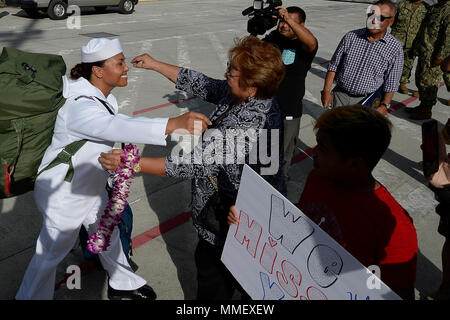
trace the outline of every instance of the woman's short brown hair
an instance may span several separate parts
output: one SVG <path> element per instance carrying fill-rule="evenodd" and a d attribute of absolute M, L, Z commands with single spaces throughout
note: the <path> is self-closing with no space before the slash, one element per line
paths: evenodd
<path fill-rule="evenodd" d="M 285 74 L 285 69 L 280 50 L 270 43 L 263 41 L 254 36 L 249 36 L 235 40 L 235 46 L 229 52 L 229 58 L 230 64 L 240 72 L 239 85 L 244 88 L 253 87 L 257 88 L 256 97 L 263 99 L 269 99 L 273 97 L 277 91 L 278 87 L 283 79 Z"/>

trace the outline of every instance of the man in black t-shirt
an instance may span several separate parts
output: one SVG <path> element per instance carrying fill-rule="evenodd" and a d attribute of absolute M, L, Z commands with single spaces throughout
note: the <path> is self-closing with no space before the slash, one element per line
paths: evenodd
<path fill-rule="evenodd" d="M 305 93 L 305 79 L 318 48 L 318 44 L 317 40 L 314 36 L 305 26 L 305 22 L 306 16 L 304 10 L 295 6 L 286 8 L 277 7 L 279 13 L 280 19 L 277 30 L 273 31 L 262 40 L 275 44 L 281 51 L 283 60 L 286 68 L 286 74 L 284 80 L 280 85 L 276 97 L 280 106 L 282 118 L 284 121 L 284 164 L 282 170 L 287 181 L 288 177 L 288 172 L 295 149 L 300 127 L 300 120 L 302 113 L 302 100 Z"/>

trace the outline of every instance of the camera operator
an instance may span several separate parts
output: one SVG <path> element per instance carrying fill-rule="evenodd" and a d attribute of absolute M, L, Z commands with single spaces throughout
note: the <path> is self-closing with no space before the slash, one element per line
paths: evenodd
<path fill-rule="evenodd" d="M 278 6 L 279 22 L 277 29 L 273 31 L 263 39 L 277 46 L 281 52 L 286 69 L 286 75 L 279 87 L 276 96 L 280 106 L 282 118 L 284 121 L 284 164 L 282 170 L 287 181 L 288 175 L 288 171 L 298 137 L 300 126 L 300 120 L 302 113 L 302 100 L 305 93 L 305 79 L 318 48 L 318 44 L 317 40 L 314 36 L 305 26 L 306 14 L 300 7 L 293 6 L 286 8 Z"/>

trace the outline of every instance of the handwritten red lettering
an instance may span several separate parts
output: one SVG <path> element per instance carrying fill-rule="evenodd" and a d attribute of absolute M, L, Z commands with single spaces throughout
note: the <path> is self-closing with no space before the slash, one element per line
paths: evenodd
<path fill-rule="evenodd" d="M 270 274 L 274 273 L 273 272 L 273 268 L 278 254 L 276 250 L 274 249 L 272 245 L 268 245 L 268 243 L 265 243 L 263 249 L 260 259 L 260 263 L 263 268 Z M 269 236 L 269 240 L 270 242 L 270 238 Z"/>
<path fill-rule="evenodd" d="M 257 252 L 258 246 L 262 232 L 262 228 L 260 224 L 252 219 L 250 223 L 250 218 L 244 211 L 240 211 L 239 223 L 234 237 L 242 244 L 247 241 L 247 250 L 252 257 L 255 258 Z"/>
<path fill-rule="evenodd" d="M 279 266 L 281 270 L 278 271 L 274 270 L 278 260 L 277 243 L 272 237 L 268 236 L 268 242 L 264 242 L 261 252 L 259 260 L 260 265 L 270 274 L 276 273 L 277 281 L 281 289 L 270 279 L 269 275 L 260 272 L 260 278 L 262 287 L 263 299 L 272 298 L 281 299 L 285 298 L 281 292 L 284 292 L 293 298 L 301 300 L 328 300 L 327 296 L 321 291 L 315 287 L 310 286 L 301 295 L 302 274 L 295 265 L 286 259 L 282 260 Z M 263 231 L 261 225 L 255 220 L 250 218 L 245 212 L 241 211 L 236 231 L 234 237 L 242 246 L 245 246 L 250 255 L 255 259 L 259 248 L 260 239 Z M 308 267 L 312 267 L 313 264 L 309 264 Z M 318 248 L 316 246 L 311 252 Z M 310 268 L 308 273 L 312 274 Z M 318 281 L 313 277 L 311 278 L 315 281 Z M 318 264 L 314 267 L 320 267 Z M 332 268 L 335 265 L 331 264 Z"/>

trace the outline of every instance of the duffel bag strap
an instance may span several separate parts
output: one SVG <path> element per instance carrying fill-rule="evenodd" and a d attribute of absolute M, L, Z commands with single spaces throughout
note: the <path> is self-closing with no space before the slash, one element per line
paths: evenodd
<path fill-rule="evenodd" d="M 86 140 L 81 140 L 73 142 L 65 147 L 48 166 L 41 170 L 38 175 L 45 171 L 50 169 L 60 164 L 68 164 L 69 168 L 64 180 L 68 182 L 71 182 L 74 174 L 74 170 L 72 160 L 72 156 L 74 156 L 77 151 L 88 141 Z M 107 105 L 107 103 L 100 99 L 98 99 L 105 107 L 111 115 L 115 115 Z M 75 100 L 82 98 L 86 98 L 94 101 L 94 97 L 84 96 L 78 96 Z"/>
<path fill-rule="evenodd" d="M 4 169 L 5 183 L 5 195 L 10 196 L 10 190 L 12 182 L 12 176 L 14 173 L 17 162 L 22 149 L 23 144 L 24 132 L 24 119 L 16 119 L 11 121 L 13 127 L 16 132 L 17 136 L 17 149 L 16 153 L 10 162 L 6 164 Z"/>
<path fill-rule="evenodd" d="M 71 182 L 74 174 L 74 170 L 72 161 L 72 157 L 88 140 L 82 140 L 73 142 L 65 147 L 56 157 L 53 161 L 38 173 L 38 175 L 45 171 L 50 169 L 60 164 L 68 164 L 69 168 L 66 175 L 64 181 Z"/>
<path fill-rule="evenodd" d="M 24 120 L 22 119 L 16 119 L 11 121 L 13 127 L 16 132 L 17 136 L 17 149 L 16 154 L 13 158 L 12 162 L 11 163 L 11 171 L 14 170 L 16 163 L 17 165 L 18 158 L 21 152 L 23 144 L 24 132 Z"/>

